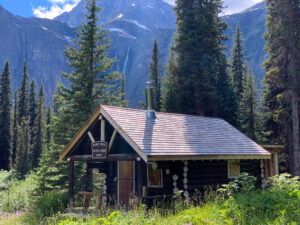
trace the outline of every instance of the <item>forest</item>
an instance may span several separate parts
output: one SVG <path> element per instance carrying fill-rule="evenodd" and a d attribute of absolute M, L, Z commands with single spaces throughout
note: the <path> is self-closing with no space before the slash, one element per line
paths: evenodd
<path fill-rule="evenodd" d="M 259 144 L 277 144 L 284 145 L 284 149 L 279 156 L 280 174 L 286 174 L 273 179 L 274 186 L 267 190 L 253 190 L 251 183 L 245 184 L 242 179 L 224 186 L 223 194 L 211 193 L 207 195 L 207 204 L 190 208 L 188 203 L 177 201 L 176 212 L 171 219 L 154 210 L 147 214 L 142 206 L 127 215 L 120 211 L 108 211 L 101 217 L 92 219 L 85 224 L 127 224 L 135 218 L 134 224 L 268 224 L 296 224 L 299 218 L 300 174 L 300 135 L 299 131 L 300 75 L 300 8 L 298 0 L 265 0 L 267 14 L 266 18 L 265 49 L 269 55 L 263 63 L 265 75 L 259 89 L 255 81 L 255 76 L 244 55 L 243 35 L 238 24 L 236 28 L 231 57 L 227 58 L 224 52 L 227 24 L 219 17 L 223 9 L 222 0 L 177 0 L 174 8 L 177 30 L 171 45 L 166 70 L 162 71 L 158 45 L 159 39 L 154 39 L 153 44 L 152 58 L 148 65 L 153 94 L 153 106 L 156 111 L 222 118 Z M 108 57 L 110 42 L 105 26 L 98 26 L 97 12 L 102 10 L 96 6 L 97 0 L 86 0 L 87 15 L 85 23 L 76 31 L 76 39 L 64 50 L 71 73 L 62 73 L 62 77 L 68 81 L 68 85 L 58 84 L 51 103 L 45 105 L 44 86 L 37 87 L 35 80 L 29 80 L 26 60 L 24 63 L 22 80 L 14 93 L 12 93 L 10 63 L 6 63 L 1 71 L 0 84 L 0 224 L 10 224 L 5 213 L 20 218 L 31 221 L 27 222 L 17 220 L 16 224 L 38 224 L 42 219 L 64 211 L 67 206 L 66 194 L 68 175 L 68 162 L 59 160 L 59 154 L 98 106 L 102 104 L 126 107 L 129 101 L 125 99 L 125 76 L 111 69 L 117 59 Z M 247 202 L 254 208 L 261 201 L 278 201 L 279 208 L 251 209 Z M 76 177 L 76 191 L 84 187 L 86 176 L 82 173 Z M 60 224 L 83 224 L 85 222 L 59 217 Z M 250 215 L 260 214 L 260 209 L 265 213 L 256 222 Z M 74 166 L 77 171 L 83 170 L 83 163 L 78 163 Z M 39 212 L 38 219 L 31 215 L 23 212 Z M 198 217 L 189 218 L 188 215 L 197 213 Z M 234 212 L 240 212 L 240 216 L 234 216 Z M 140 108 L 144 108 L 145 104 L 141 101 Z M 235 184 L 245 189 L 236 188 Z M 297 178 L 291 178 L 287 173 Z"/>

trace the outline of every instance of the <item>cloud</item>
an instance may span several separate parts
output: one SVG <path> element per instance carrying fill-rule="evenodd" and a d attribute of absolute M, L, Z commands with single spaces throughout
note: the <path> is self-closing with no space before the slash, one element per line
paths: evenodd
<path fill-rule="evenodd" d="M 68 12 L 72 10 L 80 1 L 81 0 L 49 0 L 47 1 L 51 4 L 50 7 L 43 6 L 39 6 L 36 8 L 32 7 L 33 13 L 36 17 L 52 19 L 61 14 L 65 12 Z"/>

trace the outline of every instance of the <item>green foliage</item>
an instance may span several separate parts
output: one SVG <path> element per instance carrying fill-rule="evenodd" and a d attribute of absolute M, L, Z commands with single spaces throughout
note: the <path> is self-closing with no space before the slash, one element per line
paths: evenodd
<path fill-rule="evenodd" d="M 268 58 L 264 63 L 264 69 L 266 73 L 265 82 L 265 101 L 266 111 L 269 112 L 266 122 L 267 128 L 272 128 L 270 138 L 282 139 L 288 144 L 289 158 L 289 167 L 291 174 L 300 176 L 300 164 L 299 159 L 300 155 L 299 124 L 299 108 L 300 62 L 300 22 L 296 7 L 299 5 L 297 0 L 266 0 L 267 15 L 266 16 L 266 26 L 267 30 L 264 36 L 266 43 L 265 48 L 268 54 Z"/>
<path fill-rule="evenodd" d="M 6 212 L 25 211 L 34 209 L 38 196 L 36 191 L 37 189 L 37 183 L 35 179 L 31 176 L 27 176 L 26 179 L 22 180 L 18 180 L 14 178 L 15 175 L 8 178 L 6 179 L 7 185 L 7 189 L 3 191 L 0 191 L 0 210 Z"/>
<path fill-rule="evenodd" d="M 11 87 L 11 82 L 9 64 L 7 61 L 4 68 L 0 78 L 0 169 L 4 169 L 8 170 L 9 168 L 10 157 L 11 141 L 11 115 L 12 101 L 11 96 L 12 98 Z"/>
<path fill-rule="evenodd" d="M 258 115 L 258 111 L 257 107 L 259 102 L 258 96 L 258 92 L 254 81 L 254 76 L 251 69 L 246 67 L 247 68 L 244 69 L 249 71 L 247 74 L 245 71 L 245 75 L 243 77 L 243 88 L 241 94 L 239 109 L 239 115 L 240 121 L 241 131 L 245 134 L 250 138 L 254 140 L 256 139 L 258 130 L 258 120 L 259 116 Z"/>
<path fill-rule="evenodd" d="M 243 193 L 244 192 L 249 192 L 253 190 L 254 190 L 255 186 L 256 179 L 255 177 L 248 174 L 249 173 L 243 172 L 245 173 L 241 173 L 240 176 L 227 184 L 223 184 L 222 186 L 223 187 L 218 189 L 218 192 L 222 193 L 223 196 L 232 197 L 235 193 L 239 192 Z"/>
<path fill-rule="evenodd" d="M 164 77 L 162 93 L 161 105 L 162 111 L 169 112 L 176 112 L 176 93 L 177 87 L 175 86 L 177 83 L 175 75 L 175 56 L 174 47 L 172 43 L 170 50 L 170 55 L 168 61 L 166 72 L 166 74 Z"/>
<path fill-rule="evenodd" d="M 37 202 L 36 209 L 37 209 L 37 213 L 43 217 L 50 216 L 51 216 L 57 213 L 57 212 L 61 212 L 65 210 L 67 206 L 68 202 L 68 197 L 67 193 L 63 192 L 49 192 L 41 197 Z"/>
<path fill-rule="evenodd" d="M 235 94 L 238 104 L 242 96 L 243 88 L 244 67 L 244 63 L 243 48 L 240 29 L 239 23 L 236 28 L 235 36 L 232 51 L 231 49 L 231 54 L 232 56 L 230 69 L 231 71 L 232 81 Z"/>
<path fill-rule="evenodd" d="M 150 64 L 150 80 L 152 85 L 153 95 L 153 107 L 156 111 L 160 111 L 161 109 L 161 78 L 159 62 L 159 52 L 157 44 L 157 40 L 155 37 L 154 41 L 152 55 L 152 60 Z"/>

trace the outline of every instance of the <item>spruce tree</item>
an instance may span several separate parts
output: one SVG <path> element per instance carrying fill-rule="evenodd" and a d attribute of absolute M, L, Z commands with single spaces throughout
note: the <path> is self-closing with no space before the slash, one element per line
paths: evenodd
<path fill-rule="evenodd" d="M 239 23 L 236 28 L 235 34 L 234 43 L 233 47 L 231 51 L 231 58 L 232 56 L 231 63 L 231 67 L 230 67 L 232 79 L 233 86 L 237 101 L 239 105 L 239 103 L 243 89 L 243 85 L 244 67 L 244 63 L 243 48 L 240 29 Z"/>
<path fill-rule="evenodd" d="M 223 48 L 222 42 L 225 38 L 223 32 L 226 28 L 226 24 L 221 19 L 219 15 L 222 9 L 221 1 L 203 1 L 205 0 L 193 1 L 177 0 L 174 10 L 177 17 L 177 34 L 175 38 L 176 68 L 175 73 L 177 85 L 176 84 L 177 103 L 177 112 L 200 115 L 213 116 L 218 116 L 218 105 L 217 86 L 218 74 L 220 70 L 219 66 L 223 64 L 217 60 L 221 59 L 220 54 L 222 54 Z"/>
<path fill-rule="evenodd" d="M 46 139 L 47 147 L 49 148 L 50 145 L 52 141 L 51 127 L 52 117 L 51 112 L 52 114 L 51 109 L 50 105 L 49 104 L 46 114 Z"/>
<path fill-rule="evenodd" d="M 36 113 L 36 84 L 34 80 L 32 80 L 30 84 L 29 97 L 29 126 L 32 127 L 33 127 L 34 121 L 35 121 Z"/>
<path fill-rule="evenodd" d="M 121 100 L 120 85 L 120 75 L 116 72 L 110 72 L 110 68 L 116 60 L 107 57 L 110 44 L 107 33 L 102 26 L 98 28 L 97 23 L 98 19 L 97 14 L 100 10 L 96 4 L 97 0 L 86 0 L 86 7 L 88 12 L 85 23 L 76 31 L 77 39 L 73 41 L 75 45 L 67 47 L 65 54 L 69 61 L 69 66 L 74 69 L 70 74 L 62 73 L 70 82 L 69 88 L 67 87 L 61 86 L 61 92 L 64 100 L 62 116 L 58 118 L 62 124 L 66 125 L 64 129 L 60 131 L 63 135 L 65 140 L 69 140 L 78 130 L 91 113 L 101 104 L 120 104 Z M 61 143 L 65 144 L 68 142 L 64 141 Z"/>
<path fill-rule="evenodd" d="M 11 82 L 9 64 L 7 61 L 6 63 L 0 78 L 0 170 L 3 169 L 8 170 L 9 168 L 10 157 L 11 137 L 11 109 L 12 105 L 11 92 Z"/>
<path fill-rule="evenodd" d="M 13 131 L 12 143 L 11 160 L 11 167 L 15 169 L 16 169 L 16 155 L 19 148 L 19 143 L 20 145 L 19 138 L 19 122 L 18 114 L 19 116 L 18 104 L 18 100 L 19 98 L 18 93 L 18 89 L 16 89 L 14 97 L 14 106 L 13 123 L 13 127 L 12 131 Z"/>
<path fill-rule="evenodd" d="M 156 111 L 160 111 L 161 107 L 160 108 L 161 100 L 161 78 L 159 64 L 159 52 L 157 44 L 157 38 L 155 38 L 154 41 L 152 55 L 152 60 L 150 64 L 150 79 L 152 87 L 153 93 L 153 107 Z"/>
<path fill-rule="evenodd" d="M 176 112 L 176 86 L 175 86 L 177 82 L 174 80 L 176 79 L 175 74 L 175 58 L 174 47 L 172 44 L 170 50 L 170 55 L 168 61 L 166 72 L 166 74 L 164 77 L 163 88 L 161 104 L 162 111 L 169 112 Z"/>
<path fill-rule="evenodd" d="M 32 143 L 33 143 L 32 149 L 31 160 L 30 158 L 31 164 L 31 168 L 35 168 L 39 165 L 38 164 L 41 154 L 45 148 L 45 111 L 44 96 L 44 92 L 43 85 L 41 85 L 37 102 L 36 112 L 36 116 L 33 127 L 34 126 L 33 134 L 34 134 Z"/>
<path fill-rule="evenodd" d="M 258 115 L 257 108 L 259 100 L 258 96 L 258 92 L 255 84 L 254 79 L 253 73 L 251 69 L 247 70 L 249 72 L 244 75 L 243 82 L 243 90 L 241 94 L 240 105 L 240 111 L 239 109 L 240 117 L 241 121 L 240 122 L 242 131 L 250 138 L 254 140 L 257 138 L 256 131 L 257 133 Z"/>
<path fill-rule="evenodd" d="M 28 171 L 30 167 L 28 157 L 30 146 L 29 140 L 30 140 L 29 124 L 28 120 L 25 119 L 25 117 L 22 117 L 22 119 L 18 128 L 18 133 L 19 135 L 18 140 L 19 138 L 19 143 L 16 154 L 16 166 L 15 166 L 17 171 L 24 176 Z"/>
<path fill-rule="evenodd" d="M 230 83 L 230 78 L 227 72 L 227 62 L 225 54 L 220 54 L 218 61 L 219 65 L 218 64 L 217 78 L 217 102 L 218 112 L 217 116 L 222 118 L 228 122 L 232 125 L 236 127 L 239 127 L 238 115 L 238 107 L 236 97 L 233 89 L 231 81 Z"/>
<path fill-rule="evenodd" d="M 23 119 L 23 116 L 27 121 L 29 114 L 29 98 L 28 93 L 29 95 L 28 78 L 27 64 L 28 63 L 24 62 L 23 73 L 22 82 L 20 91 L 19 96 L 19 116 L 18 114 L 20 124 Z"/>
<path fill-rule="evenodd" d="M 266 3 L 267 10 L 266 23 L 267 32 L 265 33 L 266 45 L 265 49 L 267 50 L 269 57 L 264 64 L 264 68 L 266 72 L 266 85 L 269 92 L 269 97 L 273 97 L 270 102 L 274 101 L 276 105 L 270 107 L 275 109 L 276 116 L 281 123 L 284 124 L 284 134 L 289 151 L 289 169 L 293 176 L 300 176 L 300 162 L 299 117 L 299 106 L 300 64 L 300 44 L 299 40 L 300 36 L 300 18 L 297 9 L 298 5 L 299 5 L 297 0 L 267 0 Z M 270 103 L 265 104 L 270 106 Z"/>

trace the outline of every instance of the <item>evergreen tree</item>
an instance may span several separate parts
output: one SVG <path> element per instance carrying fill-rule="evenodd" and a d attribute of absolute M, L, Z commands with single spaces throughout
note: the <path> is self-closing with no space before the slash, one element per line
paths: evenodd
<path fill-rule="evenodd" d="M 24 175 L 28 172 L 29 166 L 28 160 L 28 156 L 30 145 L 29 141 L 30 137 L 29 128 L 29 122 L 23 116 L 22 119 L 19 128 L 18 126 L 18 130 L 19 138 L 18 136 L 19 142 L 18 148 L 16 154 L 16 170 L 21 173 L 20 174 Z"/>
<path fill-rule="evenodd" d="M 31 168 L 36 168 L 38 165 L 39 160 L 42 152 L 45 148 L 45 111 L 44 96 L 44 92 L 43 85 L 41 85 L 39 92 L 39 96 L 37 102 L 36 113 L 36 117 L 34 123 L 34 128 L 33 132 L 34 134 L 32 144 L 33 142 L 32 152 L 30 162 L 31 160 Z"/>
<path fill-rule="evenodd" d="M 232 125 L 236 127 L 239 127 L 238 115 L 238 107 L 236 97 L 234 93 L 234 91 L 227 72 L 227 62 L 226 57 L 224 54 L 220 54 L 218 61 L 219 65 L 218 66 L 219 71 L 217 73 L 217 98 L 218 114 L 217 116 L 222 118 L 228 122 Z"/>
<path fill-rule="evenodd" d="M 29 92 L 28 83 L 28 77 L 27 64 L 28 63 L 24 62 L 23 73 L 22 83 L 19 95 L 19 107 L 18 105 L 19 111 L 19 116 L 18 114 L 20 124 L 23 119 L 24 116 L 25 120 L 29 119 L 28 118 L 29 112 L 29 101 L 28 90 Z"/>
<path fill-rule="evenodd" d="M 46 139 L 47 147 L 49 148 L 52 141 L 51 127 L 52 118 L 51 117 L 51 108 L 49 104 L 46 114 Z"/>
<path fill-rule="evenodd" d="M 217 60 L 222 59 L 221 55 L 224 48 L 222 42 L 225 38 L 223 32 L 227 25 L 220 19 L 219 15 L 222 9 L 221 1 L 217 0 L 213 1 L 195 0 L 185 1 L 187 0 L 177 0 L 175 8 L 177 28 L 177 34 L 175 39 L 176 65 L 175 75 L 177 84 L 176 86 L 177 102 L 177 112 L 200 115 L 213 116 L 218 115 L 218 111 L 217 82 L 220 70 L 219 66 L 224 65 Z"/>
<path fill-rule="evenodd" d="M 298 5 L 299 5 L 297 0 L 267 0 L 266 3 L 267 9 L 266 24 L 267 32 L 265 33 L 266 47 L 269 57 L 265 62 L 264 66 L 266 73 L 266 87 L 268 91 L 268 100 L 270 101 L 264 104 L 268 106 L 273 110 L 278 121 L 282 124 L 284 124 L 284 134 L 289 151 L 289 169 L 293 176 L 300 176 L 300 165 L 299 120 L 299 102 L 300 92 L 299 94 L 300 76 L 300 18 L 297 9 Z"/>
<path fill-rule="evenodd" d="M 258 92 L 255 84 L 254 79 L 253 73 L 251 69 L 249 69 L 249 72 L 244 75 L 243 84 L 243 92 L 241 93 L 240 106 L 240 112 L 239 110 L 241 122 L 240 120 L 242 131 L 250 138 L 255 140 L 257 136 L 256 133 L 257 129 L 258 117 L 257 106 L 259 101 L 258 96 Z"/>
<path fill-rule="evenodd" d="M 29 126 L 32 127 L 33 127 L 34 121 L 35 121 L 36 113 L 36 93 L 35 88 L 36 90 L 36 84 L 34 80 L 32 80 L 30 85 L 29 96 Z"/>
<path fill-rule="evenodd" d="M 155 38 L 154 41 L 152 55 L 152 60 L 150 64 L 150 79 L 152 87 L 153 93 L 153 108 L 158 111 L 160 111 L 161 97 L 161 78 L 159 64 L 159 52 L 157 44 L 157 38 Z"/>
<path fill-rule="evenodd" d="M 175 74 L 175 58 L 174 47 L 172 44 L 170 50 L 170 55 L 168 61 L 166 72 L 166 74 L 164 77 L 164 81 L 161 106 L 162 107 L 162 111 L 169 112 L 176 112 L 176 88 L 175 86 L 177 82 L 174 80 L 176 79 Z"/>
<path fill-rule="evenodd" d="M 75 69 L 69 74 L 63 74 L 70 82 L 70 88 L 64 87 L 60 87 L 64 102 L 61 114 L 57 123 L 64 124 L 65 128 L 59 131 L 62 135 L 62 139 L 69 140 L 77 131 L 92 112 L 101 104 L 120 104 L 121 99 L 120 82 L 120 75 L 116 72 L 108 72 L 115 61 L 107 57 L 110 44 L 107 33 L 102 27 L 97 27 L 97 12 L 101 10 L 96 5 L 96 0 L 86 0 L 86 6 L 88 13 L 86 16 L 86 22 L 76 31 L 77 38 L 74 42 L 74 47 L 68 47 L 65 53 L 69 61 L 69 66 Z M 62 144 L 66 144 L 67 142 L 63 140 Z"/>
<path fill-rule="evenodd" d="M 19 143 L 20 145 L 19 138 L 19 126 L 18 122 L 19 120 L 18 115 L 19 110 L 18 109 L 18 98 L 19 100 L 18 92 L 18 88 L 15 92 L 14 99 L 14 108 L 13 123 L 13 127 L 12 131 L 13 131 L 12 143 L 11 160 L 11 167 L 15 169 L 16 169 L 16 157 L 17 151 L 19 148 Z"/>
<path fill-rule="evenodd" d="M 238 104 L 242 96 L 241 97 L 243 90 L 243 86 L 244 66 L 244 62 L 243 49 L 241 36 L 240 27 L 241 26 L 237 25 L 235 33 L 234 44 L 232 49 L 231 52 L 232 57 L 231 62 L 231 68 L 230 66 L 231 71 L 232 81 L 234 90 Z"/>
<path fill-rule="evenodd" d="M 11 82 L 9 64 L 10 63 L 6 62 L 5 66 L 0 78 L 0 170 L 3 169 L 8 170 L 9 168 L 10 157 L 11 135 L 11 109 L 12 105 L 11 92 Z"/>

